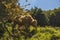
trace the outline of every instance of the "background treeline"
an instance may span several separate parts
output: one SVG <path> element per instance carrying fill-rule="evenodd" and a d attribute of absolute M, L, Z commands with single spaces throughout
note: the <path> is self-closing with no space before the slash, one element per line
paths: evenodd
<path fill-rule="evenodd" d="M 33 8 L 30 10 L 27 11 L 31 12 L 32 17 L 37 20 L 38 24 L 38 25 L 43 26 L 47 26 L 45 25 L 50 26 L 60 26 L 60 7 L 58 8 L 56 8 L 52 10 L 46 10 L 48 11 L 43 10 L 40 8 L 34 7 L 36 8 Z"/>

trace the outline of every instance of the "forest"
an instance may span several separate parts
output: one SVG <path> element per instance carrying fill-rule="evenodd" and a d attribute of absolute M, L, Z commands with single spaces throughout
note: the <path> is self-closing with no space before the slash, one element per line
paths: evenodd
<path fill-rule="evenodd" d="M 24 12 L 24 8 L 21 7 L 20 4 L 19 2 L 18 4 L 19 0 L 0 0 L 0 40 L 60 40 L 60 18 L 59 20 L 60 16 L 60 7 L 56 8 L 55 8 L 52 10 L 42 10 L 42 9 L 37 7 L 33 8 L 30 9 L 32 10 L 25 10 Z M 28 2 L 28 0 L 25 1 Z"/>

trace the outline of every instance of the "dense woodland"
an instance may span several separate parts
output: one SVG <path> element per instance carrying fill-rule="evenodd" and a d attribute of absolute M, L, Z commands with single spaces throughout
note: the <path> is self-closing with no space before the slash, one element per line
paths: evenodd
<path fill-rule="evenodd" d="M 23 10 L 25 9 L 20 7 L 20 3 L 17 2 L 20 0 L 0 0 L 0 40 L 60 40 L 60 7 L 56 8 L 55 8 L 52 10 L 43 10 L 40 8 L 34 7 L 36 8 L 31 8 L 31 10 L 27 10 L 25 11 Z M 28 2 L 28 0 L 25 1 Z"/>
<path fill-rule="evenodd" d="M 43 26 L 47 26 L 45 25 L 52 26 L 60 26 L 60 18 L 59 20 L 60 16 L 60 7 L 58 8 L 56 8 L 52 10 L 46 10 L 48 11 L 43 10 L 40 8 L 35 7 L 33 10 L 33 8 L 28 12 L 32 12 L 29 14 L 31 14 L 33 18 L 37 20 L 38 24 L 38 25 Z"/>

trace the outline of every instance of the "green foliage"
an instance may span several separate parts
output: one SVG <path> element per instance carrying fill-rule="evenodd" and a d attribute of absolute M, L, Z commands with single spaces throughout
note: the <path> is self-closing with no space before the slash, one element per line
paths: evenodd
<path fill-rule="evenodd" d="M 40 27 L 41 26 L 37 27 L 37 31 L 36 34 L 34 33 L 34 35 L 32 35 L 31 37 L 27 37 L 26 40 L 60 40 L 60 28 L 59 27 L 55 27 L 55 28 L 50 26 L 46 26 L 46 27 Z M 8 36 L 9 34 L 7 33 L 7 31 L 4 34 L 4 36 L 1 39 L 3 39 L 6 40 L 6 38 L 8 38 L 9 37 L 10 40 L 13 40 L 13 38 L 11 36 L 10 37 Z M 29 32 L 26 32 L 32 34 L 34 32 L 33 30 L 35 30 L 36 31 L 36 29 L 33 26 L 31 26 Z M 20 33 L 20 37 L 19 40 L 25 40 L 25 35 L 24 35 Z M 11 32 L 11 27 L 8 27 L 8 30 Z M 17 37 L 16 40 L 18 40 Z M 32 31 L 33 31 L 33 32 Z"/>
<path fill-rule="evenodd" d="M 40 27 L 36 28 L 39 29 L 37 33 L 38 34 L 33 35 L 31 39 L 32 40 L 54 40 L 54 39 L 53 36 L 56 38 L 55 40 L 59 40 L 60 39 L 60 35 L 59 37 L 60 33 L 59 33 L 60 29 L 59 31 L 57 30 L 55 29 L 57 28 L 50 27 L 46 26 L 48 27 Z"/>
<path fill-rule="evenodd" d="M 37 25 L 43 26 L 47 25 L 47 19 L 44 13 L 43 14 L 43 10 L 39 8 L 35 7 L 34 9 L 32 8 L 30 12 L 31 12 L 32 17 L 37 20 Z"/>
<path fill-rule="evenodd" d="M 23 9 L 20 7 L 20 5 L 18 5 L 18 2 L 19 0 L 0 0 L 0 38 L 1 40 L 18 40 L 19 39 L 19 40 L 60 40 L 60 27 L 57 27 L 57 26 L 60 26 L 60 19 L 59 18 L 60 18 L 60 8 L 56 8 L 54 10 L 48 10 L 48 11 L 45 11 L 41 9 L 36 7 L 34 9 L 33 8 L 31 10 L 29 10 L 30 11 L 24 12 Z M 14 24 L 16 21 L 18 21 L 19 23 L 22 22 L 21 19 L 18 19 L 17 20 L 15 18 L 20 17 L 21 15 L 26 15 L 25 20 L 23 21 L 23 24 L 25 23 L 25 26 L 24 25 L 20 26 L 16 23 L 16 24 Z M 33 19 L 33 18 L 37 20 L 38 23 L 38 26 L 36 27 L 35 26 L 32 26 L 33 24 L 37 22 L 33 20 L 33 21 L 29 21 L 31 19 L 27 17 L 27 14 L 29 16 L 31 14 L 31 16 L 32 16 L 31 18 Z M 18 30 L 18 27 L 20 27 L 20 31 Z M 28 25 L 28 24 L 32 23 L 31 25 Z M 28 0 L 25 1 L 28 2 Z M 27 20 L 26 22 L 24 21 Z M 28 26 L 26 27 L 27 24 Z M 28 18 L 29 20 L 27 20 Z M 48 27 L 47 25 L 49 25 Z M 43 27 L 44 25 L 45 27 Z M 34 17 L 32 18 L 32 17 Z M 21 21 L 19 22 L 19 21 Z M 29 22 L 31 22 L 29 23 Z M 13 32 L 12 31 L 13 30 Z M 24 13 L 25 13 L 25 14 Z M 19 20 L 19 21 L 18 21 Z M 15 22 L 14 22 L 15 21 Z M 34 22 L 33 21 L 34 21 Z M 32 22 L 33 22 L 33 23 Z M 14 25 L 13 24 L 14 24 Z M 20 25 L 21 25 L 21 24 Z M 54 26 L 55 26 L 55 27 Z M 25 27 L 26 27 L 26 28 Z"/>
<path fill-rule="evenodd" d="M 43 26 L 47 25 L 52 26 L 60 26 L 60 18 L 59 20 L 60 16 L 60 7 L 58 8 L 52 9 L 54 10 L 50 10 L 44 11 L 46 10 L 42 10 L 39 8 L 35 7 L 33 10 L 33 8 L 30 10 L 32 17 L 36 19 L 38 24 L 38 25 Z"/>
<path fill-rule="evenodd" d="M 4 36 L 3 35 L 5 31 L 3 27 L 3 25 L 4 24 L 0 23 L 0 38 Z"/>

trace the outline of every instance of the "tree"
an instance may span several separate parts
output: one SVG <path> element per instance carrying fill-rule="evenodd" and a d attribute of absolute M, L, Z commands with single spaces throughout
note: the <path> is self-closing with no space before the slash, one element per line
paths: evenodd
<path fill-rule="evenodd" d="M 56 21 L 55 16 L 56 15 L 52 14 L 49 19 L 49 25 L 54 26 L 56 26 Z"/>
<path fill-rule="evenodd" d="M 45 15 L 41 12 L 44 12 L 39 8 L 35 7 L 35 9 L 31 9 L 31 13 L 32 17 L 36 19 L 37 20 L 37 24 L 41 26 L 45 26 L 47 23 L 47 21 Z"/>
<path fill-rule="evenodd" d="M 9 34 L 10 35 L 12 35 L 8 30 L 6 26 L 6 24 L 9 19 L 12 20 L 16 19 L 14 18 L 18 16 L 19 16 L 23 13 L 23 9 L 19 7 L 21 6 L 17 5 L 19 0 L 0 0 L 0 19 L 1 21 L 0 22 L 2 22 L 4 30 L 5 28 Z M 12 22 L 13 22 L 14 21 L 12 21 Z M 8 23 L 9 23 L 9 22 L 8 21 Z M 12 28 L 13 28 L 13 27 L 12 26 Z"/>
<path fill-rule="evenodd" d="M 49 22 L 51 26 L 60 26 L 60 18 L 59 20 L 60 16 L 60 8 L 55 9 L 57 8 L 53 9 L 55 10 L 51 10 L 49 18 Z"/>
<path fill-rule="evenodd" d="M 18 5 L 18 2 L 19 0 L 0 0 L 0 12 L 1 14 L 0 14 L 0 19 L 1 21 L 0 22 L 2 22 L 3 24 L 4 29 L 6 29 L 7 32 L 8 32 L 9 36 L 12 36 L 13 37 L 13 40 L 16 40 L 17 37 L 19 39 L 19 34 L 20 33 L 18 29 L 15 29 L 17 24 L 18 24 L 18 28 L 20 27 L 20 25 L 22 25 L 22 23 L 20 22 L 21 20 L 23 21 L 23 23 L 25 25 L 26 28 L 26 31 L 27 31 L 27 29 L 29 29 L 29 27 L 30 25 L 37 26 L 37 23 L 35 19 L 33 19 L 30 14 L 26 16 L 26 14 L 24 14 L 25 12 L 23 11 L 23 9 Z M 10 23 L 11 24 L 12 23 L 11 28 L 12 28 L 12 33 L 9 32 L 6 26 L 6 23 Z M 23 19 L 25 19 L 25 20 L 19 19 L 22 14 L 22 16 L 25 15 L 25 17 Z M 29 17 L 31 21 L 29 21 Z M 26 27 L 27 24 L 29 25 Z M 26 24 L 25 21 L 26 21 Z M 26 19 L 26 18 L 28 18 Z M 29 15 L 30 15 L 30 16 Z M 32 18 L 32 19 L 31 19 Z M 29 31 L 29 30 L 28 31 Z M 8 40 L 9 40 L 9 39 Z"/>

